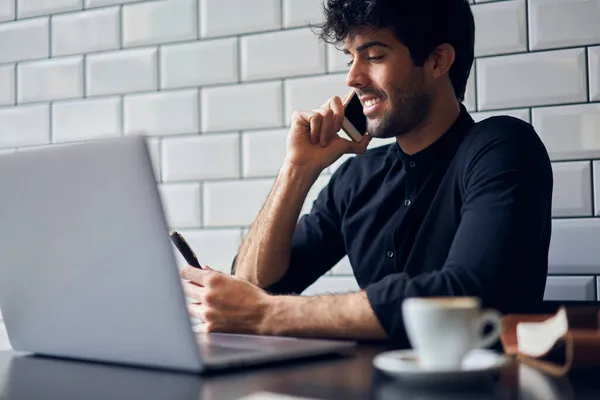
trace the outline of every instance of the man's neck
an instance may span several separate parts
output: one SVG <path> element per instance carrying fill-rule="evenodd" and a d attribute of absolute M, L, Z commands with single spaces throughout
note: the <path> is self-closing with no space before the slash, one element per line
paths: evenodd
<path fill-rule="evenodd" d="M 415 154 L 431 145 L 447 132 L 457 119 L 460 113 L 460 105 L 457 100 L 449 101 L 446 99 L 439 99 L 432 104 L 431 110 L 422 124 L 413 130 L 397 137 L 397 141 L 403 152 L 409 155 Z"/>

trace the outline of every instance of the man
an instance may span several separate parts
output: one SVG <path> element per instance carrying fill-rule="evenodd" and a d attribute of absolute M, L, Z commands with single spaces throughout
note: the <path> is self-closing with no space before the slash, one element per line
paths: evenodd
<path fill-rule="evenodd" d="M 235 276 L 189 268 L 181 270 L 187 296 L 197 301 L 189 306 L 192 315 L 204 321 L 203 330 L 210 331 L 359 339 L 386 339 L 407 343 L 400 306 L 404 299 L 415 296 L 480 296 L 484 307 L 493 307 L 505 312 L 516 312 L 542 301 L 546 280 L 551 223 L 552 172 L 547 152 L 530 124 L 510 117 L 494 117 L 475 124 L 461 103 L 474 57 L 474 20 L 467 0 L 327 0 L 324 23 L 317 28 L 323 40 L 342 44 L 350 60 L 347 84 L 359 93 L 368 121 L 368 134 L 361 143 L 353 143 L 336 135 L 344 118 L 341 100 L 335 96 L 320 110 L 294 112 L 289 135 L 287 156 L 271 192 L 242 245 L 234 263 Z M 347 254 L 361 290 L 356 293 L 316 296 L 296 296 Z M 322 170 L 346 153 L 359 153 L 340 166 L 314 204 L 311 213 L 296 222 L 308 191 Z M 396 137 L 397 143 L 365 151 L 370 139 Z"/>

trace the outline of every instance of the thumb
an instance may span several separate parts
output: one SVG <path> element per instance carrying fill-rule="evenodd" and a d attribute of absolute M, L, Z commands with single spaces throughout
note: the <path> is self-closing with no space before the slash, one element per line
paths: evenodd
<path fill-rule="evenodd" d="M 372 139 L 372 137 L 368 135 L 364 135 L 361 141 L 362 142 L 355 143 L 357 142 L 348 141 L 348 143 L 346 153 L 348 153 L 362 155 L 366 152 L 367 148 Z"/>

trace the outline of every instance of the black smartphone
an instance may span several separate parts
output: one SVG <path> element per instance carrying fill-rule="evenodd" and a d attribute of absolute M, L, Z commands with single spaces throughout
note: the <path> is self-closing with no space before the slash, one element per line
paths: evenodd
<path fill-rule="evenodd" d="M 343 103 L 345 111 L 345 117 L 342 125 L 342 129 L 354 142 L 360 142 L 367 129 L 367 119 L 363 112 L 363 106 L 356 92 L 353 89 L 347 96 Z"/>
<path fill-rule="evenodd" d="M 188 264 L 192 266 L 197 268 L 202 269 L 202 268 L 196 256 L 180 233 L 175 231 L 171 232 L 170 237 L 173 243 L 182 255 Z"/>

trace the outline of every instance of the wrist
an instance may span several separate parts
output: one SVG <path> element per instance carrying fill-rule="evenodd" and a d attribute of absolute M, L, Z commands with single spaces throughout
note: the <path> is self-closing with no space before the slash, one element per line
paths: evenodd
<path fill-rule="evenodd" d="M 289 296 L 279 296 L 266 294 L 265 307 L 262 315 L 262 319 L 259 324 L 258 330 L 258 334 L 267 335 L 281 335 L 285 334 L 286 328 L 285 330 L 284 322 L 288 320 L 287 314 L 288 316 L 290 308 Z"/>
<path fill-rule="evenodd" d="M 310 179 L 316 180 L 323 170 L 319 165 L 301 164 L 297 163 L 293 161 L 288 158 L 286 158 L 283 163 L 281 170 L 281 174 L 282 173 L 288 176 L 292 176 L 297 178 L 301 178 Z"/>

